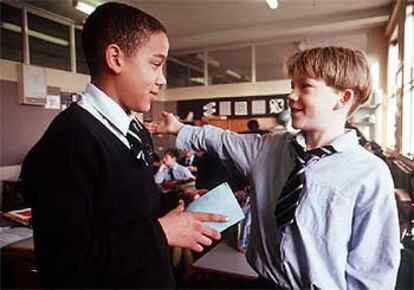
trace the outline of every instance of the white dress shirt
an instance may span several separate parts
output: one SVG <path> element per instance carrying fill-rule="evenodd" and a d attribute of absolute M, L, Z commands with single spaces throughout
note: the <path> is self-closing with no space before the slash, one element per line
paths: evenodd
<path fill-rule="evenodd" d="M 295 223 L 280 232 L 277 226 L 274 211 L 282 189 L 295 164 L 294 152 L 291 145 L 292 133 L 269 135 L 242 135 L 224 131 L 209 125 L 200 127 L 183 126 L 177 137 L 176 144 L 179 149 L 187 150 L 216 152 L 221 159 L 231 159 L 250 181 L 252 197 L 252 226 L 247 257 L 250 264 L 261 276 L 274 282 L 282 288 L 293 289 L 394 289 L 400 260 L 399 229 L 393 182 L 389 170 L 384 162 L 360 146 L 354 130 L 348 131 L 330 144 L 336 149 L 337 153 L 305 166 L 306 184 L 295 213 Z"/>
<path fill-rule="evenodd" d="M 98 88 L 92 84 L 88 84 L 85 90 L 81 95 L 81 100 L 77 103 L 83 108 L 90 113 L 114 134 L 116 135 L 119 140 L 125 144 L 129 148 L 131 148 L 126 136 L 131 120 L 135 119 L 141 127 L 141 123 L 130 113 L 127 113 L 111 98 Z"/>
<path fill-rule="evenodd" d="M 160 184 L 164 182 L 174 181 L 173 180 L 170 175 L 170 170 L 172 170 L 172 173 L 174 177 L 174 180 L 182 180 L 195 179 L 195 178 L 187 167 L 181 165 L 177 163 L 171 168 L 165 168 L 162 170 L 157 171 L 157 172 L 154 177 L 157 184 Z"/>

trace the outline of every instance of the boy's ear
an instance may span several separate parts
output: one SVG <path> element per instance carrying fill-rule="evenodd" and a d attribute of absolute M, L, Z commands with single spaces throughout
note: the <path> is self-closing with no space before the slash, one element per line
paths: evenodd
<path fill-rule="evenodd" d="M 337 101 L 334 107 L 334 109 L 341 109 L 348 106 L 351 106 L 353 102 L 354 98 L 354 91 L 351 89 L 347 89 L 341 92 L 340 93 L 340 97 Z"/>
<path fill-rule="evenodd" d="M 121 71 L 123 63 L 123 53 L 121 49 L 118 45 L 114 44 L 109 44 L 106 48 L 104 52 L 104 56 L 106 64 L 110 71 L 111 71 L 116 74 L 119 74 Z"/>

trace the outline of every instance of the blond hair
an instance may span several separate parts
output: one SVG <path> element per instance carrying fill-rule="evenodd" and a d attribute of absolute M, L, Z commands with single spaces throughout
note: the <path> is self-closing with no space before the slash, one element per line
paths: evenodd
<path fill-rule="evenodd" d="M 365 53 L 359 50 L 340 47 L 320 47 L 309 49 L 295 53 L 288 60 L 286 66 L 286 70 L 289 77 L 293 79 L 297 78 L 306 77 L 324 81 L 326 85 L 337 90 L 342 91 L 349 89 L 353 89 L 355 97 L 347 116 L 351 116 L 357 110 L 359 106 L 366 102 L 369 98 L 372 92 L 372 79 L 368 61 Z"/>

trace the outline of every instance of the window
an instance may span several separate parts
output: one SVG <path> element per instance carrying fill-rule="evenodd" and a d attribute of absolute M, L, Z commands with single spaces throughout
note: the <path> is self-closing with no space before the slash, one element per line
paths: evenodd
<path fill-rule="evenodd" d="M 36 65 L 69 71 L 71 70 L 70 59 L 69 26 L 61 24 L 45 18 L 29 13 L 28 14 L 29 43 L 30 53 L 30 63 Z"/>
<path fill-rule="evenodd" d="M 387 112 L 387 146 L 391 148 L 395 148 L 396 144 L 396 123 L 397 103 L 396 99 L 397 87 L 397 73 L 399 65 L 399 57 L 398 52 L 399 48 L 397 39 L 395 39 L 389 44 L 388 55 L 388 89 Z M 393 34 L 397 36 L 397 31 Z"/>
<path fill-rule="evenodd" d="M 251 47 L 241 47 L 243 48 L 230 49 L 226 50 L 212 51 L 207 53 L 208 73 L 209 84 L 221 84 L 232 83 L 249 82 L 251 81 L 252 59 L 252 51 Z"/>
<path fill-rule="evenodd" d="M 402 106 L 403 110 L 402 115 L 402 142 L 401 153 L 407 155 L 411 154 L 414 155 L 414 119 L 412 110 L 414 106 L 413 88 L 414 84 L 413 70 L 414 56 L 413 57 L 414 45 L 414 21 L 413 12 L 414 3 L 406 6 L 406 17 L 404 31 L 404 56 L 403 75 Z"/>
<path fill-rule="evenodd" d="M 0 37 L 1 41 L 0 52 L 0 58 L 14 61 L 23 62 L 23 49 L 22 26 L 22 10 L 5 4 L 0 2 L 1 17 L 0 18 L 1 24 Z"/>
<path fill-rule="evenodd" d="M 89 74 L 89 71 L 86 60 L 84 55 L 82 43 L 82 30 L 78 29 L 75 29 L 75 35 L 76 55 L 76 72 L 78 73 Z"/>
<path fill-rule="evenodd" d="M 168 88 L 196 86 L 205 85 L 204 74 L 204 52 L 195 53 L 180 55 L 171 55 L 168 59 L 166 67 L 167 71 L 167 86 Z"/>
<path fill-rule="evenodd" d="M 288 57 L 295 52 L 295 48 L 293 43 L 287 43 L 283 44 L 280 43 L 276 44 L 272 44 L 268 45 L 256 46 L 256 81 L 267 81 L 272 80 L 285 79 L 286 77 L 283 73 L 283 68 L 285 64 Z"/>

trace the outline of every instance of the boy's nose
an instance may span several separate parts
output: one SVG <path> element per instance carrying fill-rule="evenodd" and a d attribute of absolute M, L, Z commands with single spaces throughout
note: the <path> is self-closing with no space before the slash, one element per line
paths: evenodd
<path fill-rule="evenodd" d="M 161 72 L 157 78 L 156 83 L 157 85 L 161 87 L 162 86 L 166 84 L 166 82 L 167 82 L 165 77 L 163 73 Z"/>
<path fill-rule="evenodd" d="M 296 92 L 292 90 L 288 95 L 287 98 L 288 101 L 297 101 L 298 99 L 298 94 L 294 93 Z"/>

